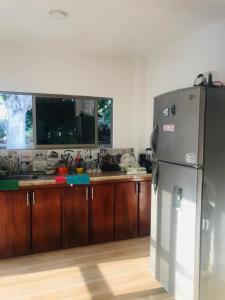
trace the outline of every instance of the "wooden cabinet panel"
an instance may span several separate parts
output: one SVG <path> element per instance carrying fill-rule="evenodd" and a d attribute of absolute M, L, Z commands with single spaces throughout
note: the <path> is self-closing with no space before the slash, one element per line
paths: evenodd
<path fill-rule="evenodd" d="M 0 257 L 2 258 L 14 256 L 24 255 L 30 253 L 31 240 L 30 213 L 29 192 L 25 190 L 19 191 L 1 191 L 0 194 Z"/>
<path fill-rule="evenodd" d="M 135 237 L 137 236 L 138 222 L 138 188 L 136 182 L 125 182 L 121 183 L 117 183 L 115 186 L 115 239 L 118 240 Z"/>
<path fill-rule="evenodd" d="M 57 187 L 52 188 L 43 188 L 35 189 L 31 191 L 32 201 L 32 247 L 34 253 L 51 250 L 58 249 L 62 247 L 61 234 L 61 189 Z"/>
<path fill-rule="evenodd" d="M 88 187 L 82 186 L 78 186 L 74 187 L 63 188 L 63 244 L 64 248 L 73 247 L 88 244 L 89 240 L 89 206 L 88 191 Z"/>
<path fill-rule="evenodd" d="M 133 182 L 99 183 L 89 187 L 89 194 L 86 186 L 66 187 L 38 187 L 30 190 L 8 191 L 0 191 L 0 258 L 29 254 L 32 250 L 35 253 L 57 249 L 73 247 L 88 244 L 89 242 L 98 243 L 124 239 L 148 235 L 150 234 L 151 186 L 151 181 L 145 181 Z"/>
<path fill-rule="evenodd" d="M 139 182 L 139 226 L 139 236 L 145 236 L 150 234 L 150 220 L 151 212 L 150 214 L 151 206 L 151 182 L 149 181 L 142 181 L 144 182 Z"/>
<path fill-rule="evenodd" d="M 90 198 L 91 196 L 90 205 L 91 239 L 92 243 L 97 243 L 111 241 L 114 239 L 114 184 L 100 184 L 91 187 Z"/>

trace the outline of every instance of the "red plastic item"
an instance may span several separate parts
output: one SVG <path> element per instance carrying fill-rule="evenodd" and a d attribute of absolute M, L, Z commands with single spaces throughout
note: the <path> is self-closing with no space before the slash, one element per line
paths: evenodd
<path fill-rule="evenodd" d="M 59 167 L 58 170 L 58 174 L 61 175 L 67 175 L 68 173 L 68 168 L 66 167 Z"/>
<path fill-rule="evenodd" d="M 67 181 L 65 176 L 55 176 L 56 183 L 66 183 L 66 181 Z"/>

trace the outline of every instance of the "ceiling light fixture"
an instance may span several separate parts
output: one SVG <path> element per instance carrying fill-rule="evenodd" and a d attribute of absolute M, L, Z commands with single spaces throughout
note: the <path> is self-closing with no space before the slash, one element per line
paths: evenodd
<path fill-rule="evenodd" d="M 54 9 L 49 11 L 49 15 L 54 19 L 58 20 L 62 20 L 66 18 L 68 15 L 65 11 L 58 9 Z"/>

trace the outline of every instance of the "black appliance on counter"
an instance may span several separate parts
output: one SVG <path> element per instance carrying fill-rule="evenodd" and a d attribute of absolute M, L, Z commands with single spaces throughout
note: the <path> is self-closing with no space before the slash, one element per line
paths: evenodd
<path fill-rule="evenodd" d="M 101 161 L 101 170 L 104 171 L 121 171 L 121 169 L 119 165 L 120 158 L 120 154 L 119 156 L 114 156 L 109 154 L 105 154 L 107 155 L 102 156 Z"/>
<path fill-rule="evenodd" d="M 141 153 L 139 156 L 139 162 L 140 166 L 146 168 L 147 173 L 152 173 L 152 162 L 151 157 L 152 157 L 151 153 L 151 148 L 146 148 L 146 152 L 145 153 Z"/>

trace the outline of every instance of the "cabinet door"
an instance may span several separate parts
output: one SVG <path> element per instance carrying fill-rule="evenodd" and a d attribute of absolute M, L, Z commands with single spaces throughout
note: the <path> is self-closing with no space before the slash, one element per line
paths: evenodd
<path fill-rule="evenodd" d="M 150 223 L 151 199 L 151 182 L 149 181 L 142 181 L 144 182 L 139 182 L 139 226 L 139 236 L 143 236 L 150 235 Z"/>
<path fill-rule="evenodd" d="M 137 236 L 138 222 L 138 187 L 136 182 L 124 182 L 115 184 L 115 239 L 118 240 L 135 237 Z"/>
<path fill-rule="evenodd" d="M 74 187 L 67 187 L 63 189 L 63 244 L 64 248 L 78 246 L 87 244 L 89 240 L 89 204 L 88 191 L 88 187 L 82 186 L 78 186 Z"/>
<path fill-rule="evenodd" d="M 114 239 L 114 184 L 98 184 L 100 185 L 95 185 L 91 187 L 90 217 L 91 225 L 91 240 L 93 243 L 97 243 L 111 241 Z"/>
<path fill-rule="evenodd" d="M 52 188 L 45 188 L 35 189 L 31 191 L 32 199 L 32 244 L 33 252 L 37 253 L 38 252 L 47 251 L 61 248 L 62 245 L 61 240 L 61 189 L 57 187 Z"/>
<path fill-rule="evenodd" d="M 31 209 L 29 201 L 29 191 L 23 190 L 17 191 L 1 191 L 0 194 L 0 258 L 29 254 L 30 250 L 31 242 L 31 238 L 30 209 Z"/>

